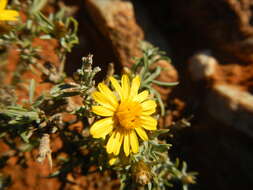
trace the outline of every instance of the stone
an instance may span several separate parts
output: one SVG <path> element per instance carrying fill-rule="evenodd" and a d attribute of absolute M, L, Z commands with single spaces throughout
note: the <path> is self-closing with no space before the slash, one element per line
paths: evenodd
<path fill-rule="evenodd" d="M 211 56 L 209 52 L 205 51 L 203 52 L 201 52 L 194 55 L 189 59 L 189 65 L 188 69 L 190 73 L 191 78 L 196 81 L 200 80 L 213 79 L 218 70 L 218 61 L 212 56 Z"/>
<path fill-rule="evenodd" d="M 190 30 L 195 34 L 197 33 L 199 42 L 206 46 L 207 44 L 215 50 L 219 50 L 222 54 L 226 55 L 231 58 L 236 58 L 240 60 L 240 61 L 253 63 L 253 24 L 252 26 L 253 12 L 252 8 L 253 4 L 253 1 L 249 0 L 215 0 L 217 1 L 209 0 L 190 0 L 186 2 L 185 0 L 178 0 L 176 1 L 171 1 L 172 13 L 173 20 L 177 21 L 178 25 L 183 25 Z"/>
<path fill-rule="evenodd" d="M 215 119 L 219 121 L 228 126 L 233 127 L 239 130 L 252 137 L 253 137 L 253 117 L 253 101 L 252 88 L 253 84 L 252 82 L 253 73 L 252 69 L 253 65 L 251 64 L 246 65 L 232 64 L 221 65 L 217 59 L 209 54 L 210 53 L 201 52 L 192 56 L 189 61 L 189 68 L 190 77 L 195 81 L 205 81 L 205 86 L 201 89 L 206 92 L 204 97 L 205 107 L 209 114 Z"/>
<path fill-rule="evenodd" d="M 208 94 L 206 98 L 207 111 L 215 118 L 227 125 L 235 128 L 253 137 L 253 95 L 247 92 L 248 91 L 243 91 L 240 87 L 232 85 L 226 84 L 215 84 Z"/>
<path fill-rule="evenodd" d="M 144 39 L 144 35 L 143 32 L 136 22 L 135 17 L 133 6 L 130 2 L 110 0 L 86 0 L 85 3 L 87 11 L 97 28 L 100 32 L 110 43 L 111 47 L 115 54 L 121 66 L 130 66 L 134 62 L 133 57 L 138 57 L 142 55 L 142 52 L 140 46 L 140 41 Z"/>
<path fill-rule="evenodd" d="M 188 62 L 188 69 L 190 76 L 193 81 L 199 81 L 203 80 L 207 82 L 211 88 L 214 83 L 222 83 L 229 84 L 237 86 L 240 86 L 240 88 L 246 91 L 252 92 L 253 82 L 252 83 L 253 71 L 253 64 L 248 64 L 246 65 L 235 63 L 220 64 L 218 60 L 208 52 L 204 51 L 199 52 L 201 53 L 197 53 L 190 58 Z"/>

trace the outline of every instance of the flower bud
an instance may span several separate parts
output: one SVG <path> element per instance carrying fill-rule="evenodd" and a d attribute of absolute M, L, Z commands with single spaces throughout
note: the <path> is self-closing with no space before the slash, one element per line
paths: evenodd
<path fill-rule="evenodd" d="M 127 74 L 125 75 L 131 76 L 131 70 L 127 67 L 123 67 L 122 72 L 122 74 Z"/>
<path fill-rule="evenodd" d="M 139 162 L 135 164 L 132 168 L 132 172 L 133 176 L 135 182 L 139 184 L 144 186 L 144 185 L 148 184 L 151 180 L 152 177 L 151 172 L 149 167 L 145 162 L 141 161 L 139 161 Z"/>
<path fill-rule="evenodd" d="M 54 33 L 58 39 L 59 38 L 64 37 L 67 33 L 67 28 L 63 22 L 61 21 L 57 21 L 53 24 L 55 24 L 55 29 Z"/>
<path fill-rule="evenodd" d="M 196 183 L 195 178 L 194 176 L 190 175 L 185 175 L 184 177 L 183 175 L 181 179 L 184 184 L 195 184 Z"/>

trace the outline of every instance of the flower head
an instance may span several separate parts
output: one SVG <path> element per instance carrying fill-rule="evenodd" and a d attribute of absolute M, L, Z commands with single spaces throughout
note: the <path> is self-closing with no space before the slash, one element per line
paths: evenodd
<path fill-rule="evenodd" d="M 0 22 L 1 20 L 4 21 L 16 21 L 19 15 L 19 13 L 17 11 L 13 10 L 6 10 L 5 8 L 7 4 L 7 0 L 0 0 Z"/>
<path fill-rule="evenodd" d="M 96 115 L 106 117 L 97 121 L 91 126 L 90 131 L 91 135 L 95 138 L 104 138 L 108 135 L 110 135 L 109 139 L 106 146 L 106 149 L 109 154 L 119 155 L 121 147 L 123 143 L 123 149 L 126 156 L 127 156 L 131 153 L 137 153 L 139 148 L 139 143 L 137 135 L 143 140 L 148 140 L 147 134 L 145 130 L 156 130 L 157 124 L 157 120 L 150 116 L 156 111 L 156 102 L 152 100 L 148 99 L 149 95 L 148 91 L 138 92 L 140 85 L 140 78 L 141 77 L 137 76 L 132 80 L 131 85 L 127 75 L 123 75 L 121 81 L 121 86 L 115 78 L 111 77 L 110 78 L 111 83 L 116 92 L 116 94 L 112 91 L 103 83 L 99 83 L 98 86 L 99 91 L 94 92 L 92 95 L 95 101 L 101 105 L 97 106 L 93 106 L 92 110 Z"/>

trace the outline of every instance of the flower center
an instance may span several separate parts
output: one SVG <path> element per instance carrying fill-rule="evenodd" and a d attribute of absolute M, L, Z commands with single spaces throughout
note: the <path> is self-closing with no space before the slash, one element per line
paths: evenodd
<path fill-rule="evenodd" d="M 139 126 L 141 111 L 142 113 L 142 109 L 139 103 L 131 101 L 127 101 L 125 102 L 121 102 L 116 112 L 116 116 L 118 121 L 121 126 L 122 127 L 128 130 L 135 128 L 135 127 Z"/>

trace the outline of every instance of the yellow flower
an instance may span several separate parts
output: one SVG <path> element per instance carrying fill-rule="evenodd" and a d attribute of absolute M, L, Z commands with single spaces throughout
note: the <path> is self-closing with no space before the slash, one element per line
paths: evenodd
<path fill-rule="evenodd" d="M 96 102 L 100 103 L 100 106 L 93 106 L 92 111 L 96 114 L 100 116 L 107 117 L 97 121 L 91 126 L 90 131 L 91 135 L 95 138 L 105 138 L 109 134 L 110 136 L 106 146 L 106 149 L 109 154 L 119 155 L 121 146 L 123 143 L 123 147 L 126 157 L 131 153 L 137 153 L 139 149 L 139 144 L 136 132 L 140 138 L 145 141 L 148 140 L 148 137 L 145 130 L 156 130 L 157 124 L 157 120 L 150 116 L 156 111 L 156 102 L 152 100 L 148 99 L 149 95 L 148 91 L 138 92 L 140 85 L 140 77 L 136 76 L 132 81 L 131 86 L 129 79 L 127 75 L 123 75 L 121 81 L 121 86 L 115 78 L 111 77 L 110 78 L 112 85 L 117 93 L 116 94 L 112 91 L 103 83 L 99 83 L 98 86 L 99 91 L 94 92 L 92 96 Z"/>
<path fill-rule="evenodd" d="M 18 19 L 19 13 L 17 11 L 11 10 L 6 10 L 5 8 L 7 4 L 7 0 L 0 0 L 0 22 L 1 20 L 10 21 L 14 21 Z"/>

